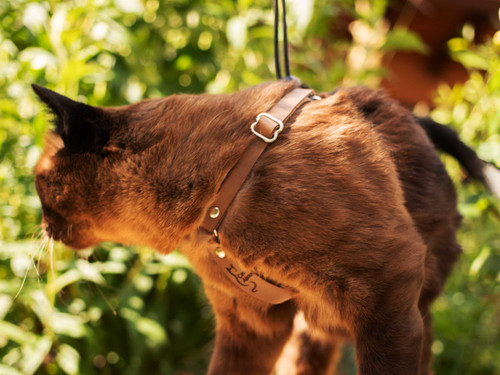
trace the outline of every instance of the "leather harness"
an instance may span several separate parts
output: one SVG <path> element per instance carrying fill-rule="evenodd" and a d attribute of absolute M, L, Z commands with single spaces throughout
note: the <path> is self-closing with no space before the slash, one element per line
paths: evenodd
<path fill-rule="evenodd" d="M 249 294 L 262 301 L 272 304 L 279 304 L 292 298 L 297 292 L 285 287 L 274 285 L 255 273 L 249 273 L 239 269 L 237 265 L 229 259 L 221 247 L 218 238 L 218 229 L 223 220 L 228 209 L 256 162 L 268 145 L 276 141 L 286 122 L 290 117 L 307 99 L 316 100 L 321 98 L 314 96 L 314 90 L 297 88 L 285 96 L 267 112 L 260 113 L 257 117 L 255 122 L 249 127 L 255 136 L 238 161 L 229 172 L 222 184 L 211 207 L 209 208 L 201 227 L 213 236 L 208 239 L 210 252 L 225 275 L 240 288 Z"/>

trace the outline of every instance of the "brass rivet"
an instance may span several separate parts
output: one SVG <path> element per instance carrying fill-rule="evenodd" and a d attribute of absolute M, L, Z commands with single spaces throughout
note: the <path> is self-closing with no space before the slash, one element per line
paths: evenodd
<path fill-rule="evenodd" d="M 209 209 L 209 216 L 214 219 L 218 217 L 220 213 L 220 211 L 219 207 L 214 206 Z"/>
<path fill-rule="evenodd" d="M 224 258 L 225 257 L 225 253 L 221 248 L 217 248 L 215 251 L 216 255 L 220 258 Z"/>

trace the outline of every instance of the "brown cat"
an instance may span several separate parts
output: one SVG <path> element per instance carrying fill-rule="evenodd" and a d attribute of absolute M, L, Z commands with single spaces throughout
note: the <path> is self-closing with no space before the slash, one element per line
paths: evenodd
<path fill-rule="evenodd" d="M 432 332 L 429 305 L 440 292 L 460 249 L 455 236 L 460 222 L 454 189 L 425 131 L 442 148 L 451 143 L 455 148 L 447 151 L 460 158 L 472 175 L 493 186 L 500 173 L 483 162 L 449 130 L 428 120 L 416 121 L 411 114 L 380 92 L 361 88 L 341 89 L 316 101 L 306 101 L 295 111 L 277 140 L 263 153 L 232 203 L 218 231 L 219 245 L 237 267 L 293 292 L 293 298 L 277 305 L 263 302 L 237 287 L 216 263 L 212 236 L 199 228 L 227 174 L 255 136 L 248 128 L 258 114 L 266 111 L 301 83 L 294 80 L 264 84 L 230 95 L 176 95 L 116 108 L 97 108 L 82 104 L 35 85 L 34 90 L 56 115 L 55 130 L 47 135 L 46 148 L 35 170 L 37 188 L 42 204 L 44 225 L 49 235 L 77 250 L 107 241 L 150 246 L 165 254 L 180 246 L 202 279 L 217 320 L 217 337 L 208 374 L 270 374 L 289 339 L 284 355 L 294 354 L 293 367 L 288 356 L 279 362 L 280 374 L 325 374 L 333 371 L 343 341 L 354 339 L 359 374 L 430 374 Z M 291 335 L 296 314 L 305 320 L 296 319 L 296 333 Z"/>

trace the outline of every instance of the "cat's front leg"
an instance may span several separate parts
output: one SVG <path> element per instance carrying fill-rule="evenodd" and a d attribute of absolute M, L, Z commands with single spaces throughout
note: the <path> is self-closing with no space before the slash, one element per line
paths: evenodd
<path fill-rule="evenodd" d="M 207 287 L 206 292 L 214 308 L 217 326 L 214 352 L 209 366 L 208 375 L 266 375 L 271 373 L 284 345 L 289 337 L 292 329 L 295 310 L 293 303 L 288 302 L 278 305 L 270 305 L 262 303 L 248 296 L 235 297 Z"/>

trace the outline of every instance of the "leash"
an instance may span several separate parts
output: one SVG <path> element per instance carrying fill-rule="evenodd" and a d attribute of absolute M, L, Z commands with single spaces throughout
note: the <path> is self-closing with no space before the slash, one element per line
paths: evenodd
<path fill-rule="evenodd" d="M 277 79 L 281 79 L 282 77 L 280 63 L 279 36 L 279 5 L 278 0 L 274 0 L 273 4 L 274 12 L 274 47 L 275 67 Z M 289 64 L 288 43 L 287 30 L 286 15 L 286 7 L 285 0 L 281 0 L 282 8 L 282 15 L 283 37 L 283 46 L 284 62 L 284 66 L 286 77 L 291 77 Z"/>

